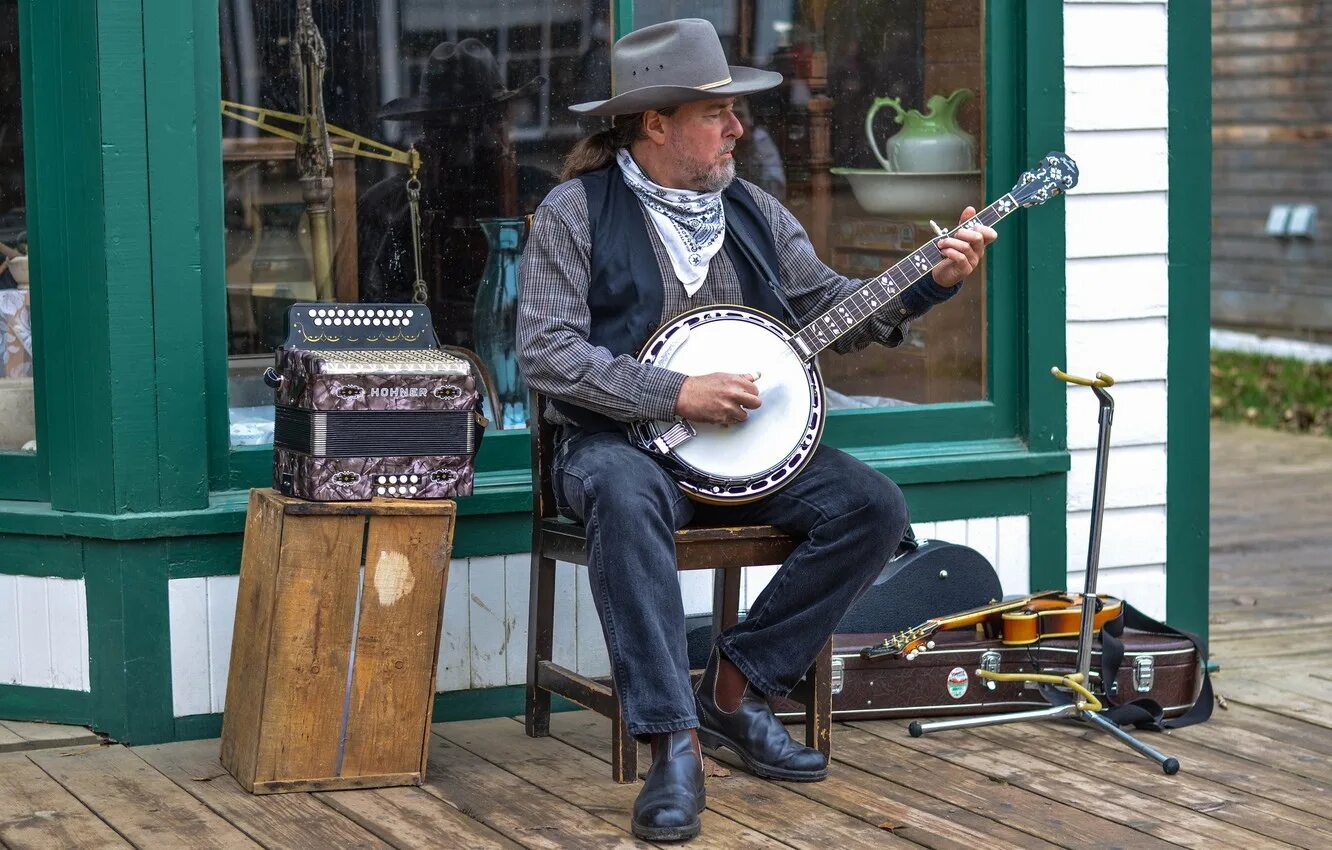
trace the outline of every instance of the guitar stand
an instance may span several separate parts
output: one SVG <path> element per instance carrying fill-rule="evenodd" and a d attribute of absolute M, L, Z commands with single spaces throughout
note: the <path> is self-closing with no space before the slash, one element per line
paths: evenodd
<path fill-rule="evenodd" d="M 1084 589 L 1082 618 L 1075 671 L 1065 675 L 1029 673 L 1000 673 L 982 669 L 975 673 L 992 688 L 992 682 L 1032 682 L 1071 691 L 1071 702 L 1036 710 L 926 722 L 913 721 L 907 729 L 914 738 L 933 732 L 1036 720 L 1071 718 L 1091 723 L 1158 763 L 1166 775 L 1177 774 L 1180 762 L 1143 743 L 1098 713 L 1103 707 L 1100 700 L 1088 689 L 1093 638 L 1093 626 L 1097 602 L 1097 575 L 1111 426 L 1114 403 L 1106 388 L 1114 384 L 1113 378 L 1099 371 L 1094 380 L 1068 374 L 1055 367 L 1051 371 L 1054 376 L 1067 383 L 1090 387 L 1100 402 L 1098 440 L 1088 557 Z"/>

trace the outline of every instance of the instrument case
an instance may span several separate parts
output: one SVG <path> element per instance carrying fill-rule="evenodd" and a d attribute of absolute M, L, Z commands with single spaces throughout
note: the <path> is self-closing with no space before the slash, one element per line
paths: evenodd
<path fill-rule="evenodd" d="M 1077 639 L 1049 639 L 1031 646 L 1008 646 L 972 630 L 938 631 L 932 636 L 936 646 L 911 660 L 902 657 L 867 659 L 860 655 L 861 648 L 881 643 L 887 633 L 835 634 L 833 654 L 833 719 L 852 720 L 988 714 L 1044 708 L 1050 704 L 1033 683 L 986 682 L 975 674 L 979 667 L 1006 673 L 1032 672 L 1063 673 L 1076 669 Z M 1184 715 L 1198 698 L 1203 679 L 1202 663 L 1195 645 L 1185 636 L 1124 630 L 1124 656 L 1115 679 L 1115 692 L 1109 704 L 1117 705 L 1145 697 L 1159 702 L 1167 718 Z M 776 714 L 789 722 L 802 722 L 803 709 L 788 700 L 771 700 Z M 1101 656 L 1099 639 L 1092 654 L 1091 690 L 1106 703 L 1100 674 Z"/>

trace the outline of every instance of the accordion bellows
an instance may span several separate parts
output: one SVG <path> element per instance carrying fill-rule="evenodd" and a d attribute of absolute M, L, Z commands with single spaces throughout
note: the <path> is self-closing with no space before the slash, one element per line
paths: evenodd
<path fill-rule="evenodd" d="M 297 304 L 288 309 L 288 340 L 277 352 L 275 367 L 266 378 L 275 386 L 274 487 L 284 494 L 316 501 L 366 500 L 377 496 L 400 498 L 450 498 L 472 494 L 474 474 L 473 460 L 486 424 L 479 412 L 479 390 L 471 365 L 464 359 L 437 349 L 428 311 L 419 305 L 387 304 L 346 305 Z"/>

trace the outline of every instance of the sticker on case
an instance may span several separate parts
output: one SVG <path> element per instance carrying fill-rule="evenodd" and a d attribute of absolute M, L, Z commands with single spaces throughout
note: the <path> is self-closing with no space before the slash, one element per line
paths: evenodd
<path fill-rule="evenodd" d="M 969 682 L 968 675 L 965 669 L 961 667 L 955 667 L 949 673 L 947 679 L 947 687 L 949 695 L 955 700 L 963 697 L 967 690 Z"/>

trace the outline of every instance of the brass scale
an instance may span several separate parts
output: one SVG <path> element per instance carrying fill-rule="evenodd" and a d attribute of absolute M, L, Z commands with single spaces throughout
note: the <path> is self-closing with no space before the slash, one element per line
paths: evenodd
<path fill-rule="evenodd" d="M 288 113 L 225 100 L 221 101 L 221 115 L 296 143 L 296 160 L 311 228 L 312 263 L 316 298 L 320 301 L 334 301 L 331 266 L 332 246 L 330 214 L 333 182 L 329 174 L 335 152 L 392 162 L 406 166 L 409 172 L 406 183 L 409 205 L 416 278 L 413 285 L 413 302 L 424 304 L 427 298 L 426 284 L 422 276 L 420 221 L 419 205 L 421 156 L 414 146 L 405 151 L 327 123 L 324 110 L 323 85 L 327 61 L 325 44 L 313 20 L 311 0 L 297 0 L 298 12 L 297 30 L 293 40 L 292 61 L 299 79 L 299 98 L 302 114 Z"/>

